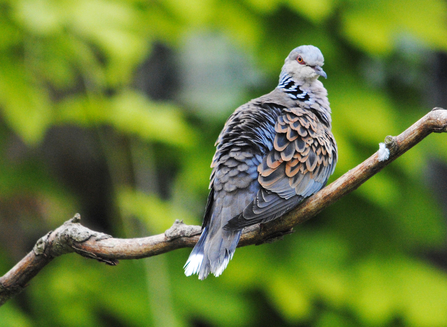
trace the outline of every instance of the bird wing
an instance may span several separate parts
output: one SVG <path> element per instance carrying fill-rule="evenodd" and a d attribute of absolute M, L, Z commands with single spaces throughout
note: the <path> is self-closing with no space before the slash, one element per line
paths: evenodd
<path fill-rule="evenodd" d="M 305 198 L 310 196 L 320 190 L 326 183 L 329 177 L 334 171 L 337 159 L 336 144 L 329 127 L 321 123 L 317 115 L 311 111 L 296 107 L 284 109 L 282 114 L 278 117 L 275 127 L 275 136 L 272 150 L 267 153 L 258 167 L 258 180 L 260 188 L 254 199 L 244 210 L 241 214 L 231 219 L 226 227 L 228 229 L 237 229 L 258 223 L 272 220 L 282 215 L 300 203 Z"/>

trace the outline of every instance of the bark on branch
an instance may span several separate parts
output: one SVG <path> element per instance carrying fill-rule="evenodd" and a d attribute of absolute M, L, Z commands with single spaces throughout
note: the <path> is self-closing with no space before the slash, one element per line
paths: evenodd
<path fill-rule="evenodd" d="M 110 265 L 117 265 L 119 259 L 139 259 L 161 254 L 180 248 L 193 247 L 198 240 L 201 228 L 197 226 L 185 225 L 182 221 L 176 220 L 172 227 L 162 234 L 142 238 L 126 239 L 118 239 L 102 233 L 90 230 L 80 224 L 80 215 L 76 213 L 74 217 L 55 230 L 50 232 L 37 241 L 32 251 L 0 279 L 0 306 L 23 290 L 34 276 L 57 256 L 68 253 L 74 252 L 88 258 L 95 259 Z M 440 108 L 435 108 L 402 133 L 396 137 L 386 136 L 385 143 L 390 153 L 388 160 L 379 161 L 377 152 L 363 162 L 305 201 L 291 212 L 278 219 L 261 226 L 257 225 L 246 228 L 239 242 L 239 246 L 258 244 L 271 241 L 285 234 L 291 233 L 294 226 L 309 219 L 342 197 L 356 189 L 368 179 L 433 132 L 447 132 L 447 110 Z"/>

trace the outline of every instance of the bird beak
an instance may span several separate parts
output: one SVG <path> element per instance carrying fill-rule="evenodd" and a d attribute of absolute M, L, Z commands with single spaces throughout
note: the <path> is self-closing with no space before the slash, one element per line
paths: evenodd
<path fill-rule="evenodd" d="M 315 66 L 314 69 L 317 75 L 319 75 L 325 78 L 326 79 L 327 79 L 327 75 L 324 71 L 320 66 Z"/>

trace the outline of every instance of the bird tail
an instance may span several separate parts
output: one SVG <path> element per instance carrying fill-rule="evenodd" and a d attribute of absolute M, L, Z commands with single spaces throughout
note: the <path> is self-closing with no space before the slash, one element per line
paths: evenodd
<path fill-rule="evenodd" d="M 190 276 L 194 274 L 198 274 L 200 270 L 203 261 L 204 255 L 204 244 L 208 234 L 208 229 L 206 226 L 203 230 L 198 242 L 197 243 L 193 249 L 186 263 L 183 268 L 184 268 L 186 276 Z"/>
<path fill-rule="evenodd" d="M 198 274 L 201 280 L 205 279 L 212 272 L 216 277 L 220 276 L 227 266 L 233 256 L 241 235 L 241 230 L 231 231 L 227 231 L 221 229 L 209 235 L 208 227 L 205 227 L 199 240 L 190 255 L 184 267 L 186 276 L 190 276 L 194 274 Z"/>

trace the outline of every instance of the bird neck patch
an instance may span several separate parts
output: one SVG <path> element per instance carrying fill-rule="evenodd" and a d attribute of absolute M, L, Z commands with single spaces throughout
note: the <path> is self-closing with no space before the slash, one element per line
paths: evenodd
<path fill-rule="evenodd" d="M 278 88 L 282 89 L 290 98 L 294 100 L 307 101 L 310 99 L 309 94 L 305 91 L 301 89 L 299 84 L 297 84 L 289 74 L 285 73 L 283 73 L 280 77 L 280 82 L 279 80 Z"/>

